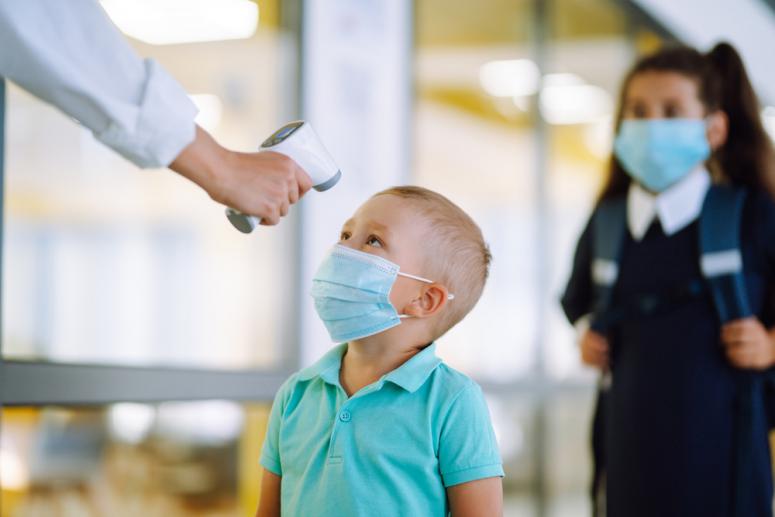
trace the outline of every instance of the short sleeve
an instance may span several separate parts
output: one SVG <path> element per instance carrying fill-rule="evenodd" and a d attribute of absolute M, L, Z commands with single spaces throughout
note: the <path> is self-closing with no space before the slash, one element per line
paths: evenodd
<path fill-rule="evenodd" d="M 486 403 L 479 386 L 471 382 L 456 396 L 444 418 L 439 444 L 439 456 L 440 470 L 444 486 L 447 487 L 485 478 L 504 476 L 501 459 Z"/>
<path fill-rule="evenodd" d="M 279 439 L 284 412 L 291 394 L 295 381 L 296 376 L 294 375 L 286 381 L 280 388 L 275 397 L 270 414 L 263 446 L 260 458 L 260 464 L 268 470 L 277 475 L 282 477 L 282 470 L 279 449 Z"/>

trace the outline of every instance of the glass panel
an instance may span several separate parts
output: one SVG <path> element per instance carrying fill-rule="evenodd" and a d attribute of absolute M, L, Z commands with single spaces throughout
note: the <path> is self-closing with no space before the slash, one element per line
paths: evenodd
<path fill-rule="evenodd" d="M 254 516 L 257 505 L 260 483 L 259 455 L 270 407 L 262 405 L 243 405 L 222 401 L 165 403 L 155 406 L 124 403 L 102 408 L 6 408 L 2 414 L 3 430 L 0 442 L 0 517 L 139 516 Z"/>
<path fill-rule="evenodd" d="M 503 481 L 504 495 L 504 515 L 508 517 L 532 517 L 536 512 L 538 501 L 536 495 L 537 472 L 536 435 L 536 405 L 532 396 L 505 396 L 485 395 L 502 458 L 505 474 Z"/>
<path fill-rule="evenodd" d="M 169 171 L 141 171 L 99 144 L 91 134 L 49 106 L 11 85 L 8 92 L 6 131 L 6 189 L 3 270 L 3 352 L 6 358 L 136 365 L 176 365 L 236 368 L 276 366 L 281 360 L 283 345 L 290 341 L 293 288 L 295 225 L 292 216 L 275 229 L 260 229 L 247 237 L 233 229 L 224 216 L 224 208 L 211 201 L 203 191 Z M 129 39 L 141 55 L 155 58 L 181 82 L 200 107 L 200 123 L 225 145 L 240 150 L 252 150 L 291 116 L 295 96 L 294 37 L 278 27 L 278 1 L 260 1 L 260 26 L 248 39 L 156 46 Z"/>
<path fill-rule="evenodd" d="M 530 517 L 541 515 L 549 517 L 584 516 L 589 515 L 588 487 L 591 458 L 588 445 L 591 411 L 593 401 L 591 391 L 586 391 L 553 396 L 542 402 L 531 394 L 498 396 L 490 395 L 486 397 L 504 463 L 504 514 L 508 517 Z M 543 476 L 543 488 L 539 489 L 539 476 Z M 540 492 L 545 493 L 545 500 L 540 500 Z"/>
<path fill-rule="evenodd" d="M 546 490 L 548 498 L 548 515 L 555 517 L 572 516 L 585 516 L 590 513 L 591 507 L 589 496 L 590 474 L 592 472 L 590 442 L 591 420 L 594 398 L 591 390 L 559 395 L 546 400 L 546 450 L 544 471 L 546 478 Z"/>
<path fill-rule="evenodd" d="M 549 21 L 549 39 L 540 110 L 541 115 L 548 124 L 548 172 L 547 176 L 550 211 L 550 291 L 554 296 L 549 301 L 545 333 L 546 339 L 544 350 L 547 373 L 558 380 L 575 379 L 589 381 L 595 374 L 581 365 L 574 330 L 567 321 L 557 300 L 567 281 L 577 240 L 587 221 L 599 190 L 606 176 L 606 168 L 610 158 L 613 133 L 612 120 L 621 80 L 635 58 L 637 52 L 655 47 L 661 39 L 620 6 L 609 0 L 580 1 L 576 0 L 555 0 Z"/>
<path fill-rule="evenodd" d="M 535 339 L 538 323 L 535 302 L 539 266 L 532 245 L 536 241 L 535 146 L 528 105 L 515 104 L 511 97 L 494 96 L 512 77 L 508 59 L 528 83 L 517 85 L 530 91 L 537 79 L 537 65 L 530 59 L 529 30 L 532 20 L 529 2 L 490 0 L 483 2 L 425 0 L 418 3 L 416 29 L 418 42 L 416 67 L 418 100 L 415 105 L 415 145 L 414 182 L 443 193 L 469 213 L 482 229 L 494 257 L 491 274 L 481 300 L 473 312 L 440 341 L 439 352 L 450 364 L 478 378 L 505 381 L 528 374 L 534 361 Z"/>

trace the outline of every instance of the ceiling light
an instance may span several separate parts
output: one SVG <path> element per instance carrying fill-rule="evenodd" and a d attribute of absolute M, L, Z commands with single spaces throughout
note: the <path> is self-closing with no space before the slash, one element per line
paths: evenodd
<path fill-rule="evenodd" d="M 488 94 L 498 97 L 517 97 L 535 94 L 538 90 L 540 75 L 539 69 L 533 61 L 526 59 L 516 59 L 514 60 L 499 60 L 486 63 L 480 67 L 479 76 L 482 87 Z"/>
<path fill-rule="evenodd" d="M 545 74 L 543 78 L 542 85 L 545 87 L 564 86 L 568 86 L 586 84 L 586 82 L 578 75 L 571 73 L 551 73 L 549 74 Z"/>
<path fill-rule="evenodd" d="M 541 91 L 539 102 L 541 114 L 548 123 L 559 125 L 593 123 L 610 116 L 612 112 L 613 104 L 610 94 L 600 87 L 587 84 L 568 84 L 564 85 L 546 86 Z"/>
<path fill-rule="evenodd" d="M 255 2 L 248 0 L 101 0 L 101 4 L 109 16 L 122 32 L 129 36 L 149 44 L 160 45 L 249 38 L 255 33 L 259 18 L 258 6 Z"/>

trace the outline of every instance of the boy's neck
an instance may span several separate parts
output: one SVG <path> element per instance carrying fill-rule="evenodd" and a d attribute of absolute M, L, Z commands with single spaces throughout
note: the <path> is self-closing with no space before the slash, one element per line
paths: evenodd
<path fill-rule="evenodd" d="M 342 359 L 340 371 L 340 383 L 349 397 L 364 387 L 376 382 L 384 375 L 396 369 L 422 350 L 428 344 L 417 340 L 399 339 L 389 330 L 380 334 L 361 339 L 348 342 L 347 349 Z"/>

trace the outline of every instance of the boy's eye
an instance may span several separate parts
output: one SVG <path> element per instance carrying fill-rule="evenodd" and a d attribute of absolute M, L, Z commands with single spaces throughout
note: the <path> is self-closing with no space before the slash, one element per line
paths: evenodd
<path fill-rule="evenodd" d="M 349 232 L 345 231 L 342 231 L 340 235 L 340 240 L 343 241 L 344 241 L 350 238 L 351 234 Z"/>
<path fill-rule="evenodd" d="M 380 239 L 373 235 L 367 239 L 366 244 L 370 246 L 380 248 L 382 247 L 382 243 Z"/>

